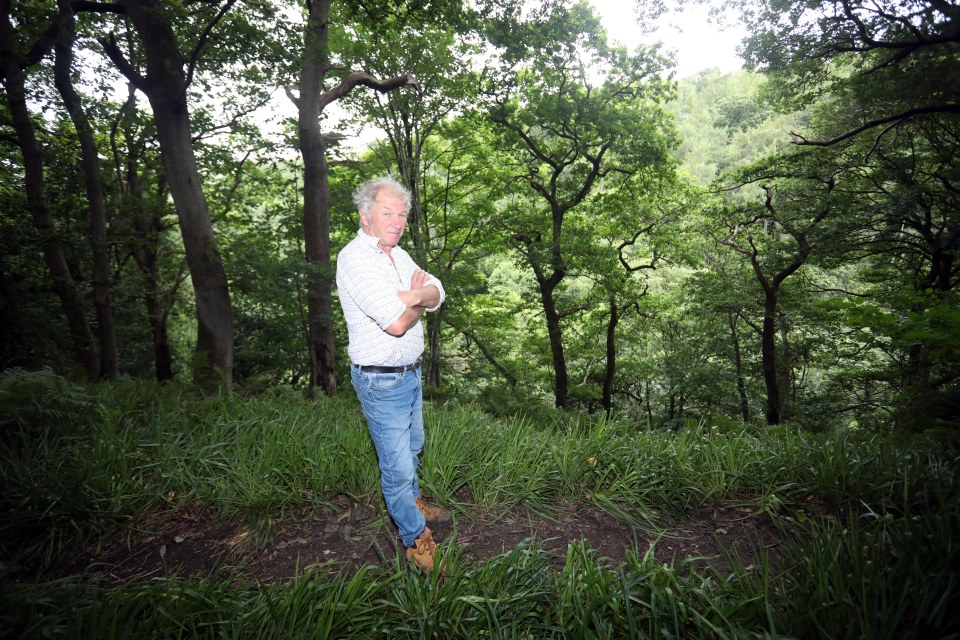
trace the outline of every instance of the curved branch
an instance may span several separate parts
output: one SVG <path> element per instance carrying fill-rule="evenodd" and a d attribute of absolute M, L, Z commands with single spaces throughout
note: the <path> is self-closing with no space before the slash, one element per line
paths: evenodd
<path fill-rule="evenodd" d="M 543 151 L 537 143 L 518 125 L 508 120 L 504 113 L 505 109 L 500 104 L 500 110 L 491 112 L 491 117 L 495 122 L 504 126 L 515 133 L 521 139 L 531 152 L 537 159 L 553 168 L 555 172 L 561 169 L 560 163 Z"/>
<path fill-rule="evenodd" d="M 299 110 L 301 103 L 299 96 L 295 95 L 293 90 L 299 88 L 295 86 L 284 86 L 283 90 L 288 98 L 294 105 Z"/>
<path fill-rule="evenodd" d="M 447 320 L 444 320 L 447 324 L 476 344 L 482 354 L 490 363 L 506 380 L 511 387 L 515 387 L 518 381 L 516 377 L 508 370 L 506 366 L 499 362 L 486 345 L 477 338 L 476 334 L 468 330 L 460 328 Z"/>
<path fill-rule="evenodd" d="M 793 144 L 800 146 L 819 146 L 824 147 L 833 145 L 857 135 L 862 132 L 890 122 L 904 121 L 917 115 L 936 113 L 960 113 L 960 104 L 953 104 L 930 105 L 912 108 L 898 114 L 871 120 L 843 134 L 827 140 L 807 140 L 798 134 L 791 132 L 794 137 Z"/>
<path fill-rule="evenodd" d="M 202 50 L 213 29 L 233 6 L 237 0 L 228 0 L 225 4 L 204 28 L 188 59 L 188 67 L 185 80 L 185 87 L 189 87 L 191 83 L 195 68 L 200 56 Z"/>
<path fill-rule="evenodd" d="M 358 86 L 365 86 L 380 92 L 387 92 L 406 85 L 411 85 L 418 89 L 422 87 L 414 75 L 401 75 L 385 80 L 380 80 L 365 72 L 353 72 L 346 76 L 339 85 L 321 95 L 319 99 L 319 107 L 320 111 L 333 102 L 345 96 Z"/>
<path fill-rule="evenodd" d="M 656 269 L 656 263 L 659 257 L 658 252 L 654 248 L 653 257 L 649 264 L 643 264 L 636 266 L 631 266 L 623 254 L 623 250 L 628 246 L 633 246 L 641 234 L 650 232 L 653 228 L 653 223 L 636 231 L 631 240 L 622 242 L 617 249 L 619 261 L 628 272 L 633 272 L 645 269 Z"/>
<path fill-rule="evenodd" d="M 128 80 L 132 84 L 139 90 L 146 93 L 147 81 L 129 62 L 124 55 L 117 44 L 114 33 L 110 32 L 107 39 L 99 39 L 100 43 L 103 47 L 106 54 Z"/>

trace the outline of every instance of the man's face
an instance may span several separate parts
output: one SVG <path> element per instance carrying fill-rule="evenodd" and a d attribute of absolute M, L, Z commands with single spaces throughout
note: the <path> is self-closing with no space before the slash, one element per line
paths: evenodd
<path fill-rule="evenodd" d="M 403 199 L 390 189 L 386 188 L 380 191 L 372 206 L 369 221 L 361 213 L 360 218 L 361 226 L 365 233 L 378 238 L 380 247 L 388 251 L 397 245 L 406 225 L 407 213 Z"/>

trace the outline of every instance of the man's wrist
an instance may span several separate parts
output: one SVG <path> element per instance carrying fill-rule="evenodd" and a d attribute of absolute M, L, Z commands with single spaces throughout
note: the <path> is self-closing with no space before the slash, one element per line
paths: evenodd
<path fill-rule="evenodd" d="M 435 285 L 431 284 L 421 288 L 403 291 L 397 293 L 399 299 L 408 307 L 417 307 L 430 308 L 436 305 L 439 301 L 440 294 L 438 289 Z M 434 289 L 431 292 L 430 288 Z"/>

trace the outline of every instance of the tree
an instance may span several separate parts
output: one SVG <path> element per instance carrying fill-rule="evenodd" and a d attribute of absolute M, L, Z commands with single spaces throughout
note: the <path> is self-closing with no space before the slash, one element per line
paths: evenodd
<path fill-rule="evenodd" d="M 298 110 L 298 144 L 304 163 L 304 199 L 303 212 L 306 260 L 313 266 L 308 277 L 308 346 L 311 362 L 310 387 L 321 386 L 328 395 L 336 391 L 336 348 L 332 327 L 332 292 L 333 280 L 330 269 L 330 191 L 326 147 L 320 119 L 326 107 L 347 95 L 358 86 L 365 86 L 381 92 L 391 91 L 406 85 L 416 85 L 416 79 L 408 74 L 381 80 L 363 71 L 353 71 L 336 78 L 343 70 L 333 62 L 330 45 L 331 0 L 311 0 L 306 2 L 307 16 L 304 32 L 298 96 L 288 89 L 287 94 Z M 334 83 L 327 89 L 326 82 L 334 75 Z"/>
<path fill-rule="evenodd" d="M 491 30 L 493 43 L 501 47 L 500 56 L 510 73 L 490 89 L 490 118 L 498 127 L 504 148 L 509 154 L 514 180 L 529 189 L 528 197 L 504 204 L 500 221 L 507 233 L 507 239 L 534 275 L 548 335 L 554 375 L 554 397 L 557 408 L 569 405 L 569 377 L 561 322 L 580 311 L 578 305 L 564 307 L 561 284 L 569 274 L 569 254 L 572 248 L 590 241 L 590 219 L 576 220 L 576 212 L 596 192 L 613 191 L 638 172 L 672 172 L 667 152 L 671 141 L 669 120 L 662 105 L 670 96 L 670 84 L 659 78 L 667 62 L 652 50 L 642 49 L 630 56 L 625 50 L 607 47 L 596 18 L 585 3 L 567 5 L 548 3 L 535 10 L 528 21 L 520 24 L 495 23 Z"/>
<path fill-rule="evenodd" d="M 25 69 L 38 64 L 53 45 L 56 23 L 27 47 L 17 40 L 11 19 L 11 4 L 9 0 L 1 0 L 0 5 L 0 62 L 7 103 L 23 160 L 27 196 L 34 223 L 40 233 L 44 257 L 54 281 L 55 288 L 66 316 L 77 356 L 90 380 L 98 380 L 100 371 L 99 357 L 90 326 L 58 236 L 55 222 L 48 205 L 45 191 L 42 160 L 31 115 L 27 106 Z M 29 18 L 22 17 L 17 21 L 21 28 L 16 33 L 29 33 L 29 29 L 22 28 Z"/>
<path fill-rule="evenodd" d="M 958 322 L 954 314 L 960 271 L 960 164 L 956 160 L 960 145 L 960 126 L 955 118 L 943 116 L 912 126 L 905 125 L 887 141 L 859 140 L 842 154 L 849 163 L 863 158 L 865 145 L 870 144 L 869 162 L 857 171 L 857 206 L 853 211 L 860 223 L 851 241 L 865 262 L 863 297 L 850 305 L 851 321 L 870 328 L 871 332 L 890 341 L 881 348 L 887 357 L 887 370 L 877 369 L 867 377 L 885 384 L 891 383 L 897 398 L 896 421 L 909 428 L 920 427 L 935 419 L 956 419 L 956 410 L 949 409 L 958 393 L 956 386 L 960 373 L 953 350 L 957 348 Z"/>
<path fill-rule="evenodd" d="M 462 2 L 433 3 L 429 12 L 411 15 L 390 24 L 357 25 L 357 33 L 365 44 L 356 54 L 367 69 L 383 77 L 409 73 L 416 77 L 421 89 L 417 92 L 364 93 L 357 97 L 358 111 L 386 134 L 387 144 L 378 147 L 378 154 L 390 160 L 382 164 L 411 190 L 412 201 L 408 219 L 409 234 L 416 262 L 448 284 L 448 277 L 463 244 L 455 237 L 463 222 L 452 214 L 459 208 L 450 197 L 458 182 L 469 177 L 450 170 L 459 160 L 452 155 L 463 152 L 459 139 L 446 137 L 451 131 L 444 126 L 455 116 L 461 115 L 476 107 L 475 91 L 477 80 L 469 66 L 469 56 L 478 49 L 469 42 L 474 16 L 463 12 Z M 428 340 L 425 376 L 429 384 L 439 388 L 441 381 L 441 332 L 448 306 L 445 302 L 440 309 L 424 318 Z M 467 226 L 471 231 L 477 227 L 475 222 Z"/>
<path fill-rule="evenodd" d="M 110 291 L 111 276 L 107 242 L 107 210 L 98 151 L 93 130 L 79 95 L 74 87 L 72 79 L 73 52 L 75 37 L 76 22 L 71 3 L 67 0 L 58 0 L 59 17 L 55 48 L 55 83 L 76 130 L 81 150 L 81 157 L 90 212 L 90 240 L 93 258 L 93 293 L 99 339 L 100 375 L 108 379 L 115 379 L 118 374 L 118 347 Z"/>
<path fill-rule="evenodd" d="M 945 352 L 955 324 L 939 311 L 954 303 L 960 233 L 957 204 L 960 96 L 960 60 L 955 53 L 960 41 L 960 11 L 954 3 L 913 1 L 883 6 L 857 0 L 825 0 L 803 6 L 776 1 L 745 3 L 745 17 L 753 33 L 746 45 L 748 60 L 772 79 L 768 94 L 775 104 L 818 104 L 808 128 L 793 135 L 798 146 L 822 150 L 821 164 L 849 168 L 858 197 L 847 214 L 860 222 L 850 239 L 872 266 L 865 274 L 878 314 L 855 312 L 858 320 L 870 322 L 874 330 L 887 332 L 904 356 L 892 365 L 899 369 L 900 415 L 905 423 L 918 422 L 907 417 L 920 407 L 956 405 L 958 372 Z M 892 322 L 895 317 L 918 320 Z M 952 420 L 960 414 L 954 407 Z"/>
<path fill-rule="evenodd" d="M 167 183 L 176 206 L 189 269 L 196 298 L 197 336 L 194 378 L 201 386 L 229 391 L 232 383 L 233 351 L 233 319 L 226 276 L 220 255 L 192 144 L 188 98 L 188 91 L 197 61 L 213 30 L 234 3 L 229 0 L 209 17 L 189 54 L 185 56 L 174 31 L 172 9 L 153 0 L 120 0 L 120 5 L 138 33 L 146 58 L 146 73 L 142 74 L 127 58 L 112 35 L 102 43 L 109 57 L 128 80 L 148 97 L 154 114 Z"/>
<path fill-rule="evenodd" d="M 599 277 L 607 294 L 608 316 L 605 333 L 605 362 L 602 386 L 602 407 L 608 415 L 612 414 L 614 407 L 614 397 L 618 357 L 617 340 L 617 328 L 625 312 L 632 309 L 640 316 L 639 300 L 647 295 L 649 287 L 646 282 L 638 283 L 633 276 L 655 270 L 663 257 L 655 245 L 651 249 L 646 260 L 638 261 L 637 245 L 641 236 L 650 236 L 668 221 L 676 218 L 673 212 L 659 207 L 660 214 L 653 219 L 636 220 L 637 227 L 630 238 L 622 240 L 616 247 L 616 256 L 622 271 L 614 264 L 601 269 Z M 620 236 L 619 230 L 612 230 L 610 237 Z"/>
<path fill-rule="evenodd" d="M 128 98 L 119 108 L 110 124 L 109 140 L 117 190 L 115 222 L 125 240 L 125 249 L 142 275 L 143 283 L 137 285 L 138 294 L 142 296 L 150 331 L 155 379 L 161 382 L 174 378 L 173 353 L 169 335 L 169 320 L 181 285 L 187 276 L 185 262 L 179 252 L 172 252 L 169 247 L 168 230 L 176 224 L 168 203 L 169 194 L 155 146 L 155 130 L 148 114 L 141 113 L 136 107 L 136 91 L 134 85 L 128 85 Z M 164 274 L 164 262 L 173 253 L 175 257 L 172 278 Z"/>
<path fill-rule="evenodd" d="M 888 6 L 862 0 L 823 0 L 811 3 L 794 3 L 787 0 L 764 0 L 759 2 L 738 2 L 751 33 L 746 42 L 744 52 L 749 64 L 766 72 L 776 83 L 773 92 L 782 104 L 811 103 L 826 92 L 838 97 L 867 89 L 878 99 L 870 110 L 847 112 L 845 125 L 826 138 L 812 139 L 796 134 L 796 142 L 802 145 L 829 146 L 883 126 L 881 136 L 902 124 L 928 114 L 960 114 L 960 103 L 956 89 L 959 66 L 955 53 L 960 41 L 960 11 L 954 3 L 911 0 Z M 879 85 L 883 87 L 882 94 L 874 93 Z"/>
<path fill-rule="evenodd" d="M 759 179 L 763 180 L 764 200 L 762 206 L 746 205 L 735 209 L 736 216 L 728 223 L 728 232 L 722 242 L 748 259 L 764 295 L 761 346 L 763 373 L 767 396 L 766 421 L 769 425 L 779 424 L 782 418 L 782 392 L 784 373 L 777 365 L 777 345 L 780 292 L 784 281 L 802 267 L 819 242 L 813 238 L 822 228 L 821 224 L 834 209 L 833 194 L 837 179 L 835 175 L 819 175 L 817 168 L 808 166 L 809 153 L 792 158 L 777 158 L 782 166 L 771 168 L 762 162 L 752 169 L 760 171 L 751 175 L 751 170 L 744 170 L 742 183 Z"/>

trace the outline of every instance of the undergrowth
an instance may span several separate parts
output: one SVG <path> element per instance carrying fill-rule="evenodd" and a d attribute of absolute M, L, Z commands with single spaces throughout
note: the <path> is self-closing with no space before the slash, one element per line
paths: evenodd
<path fill-rule="evenodd" d="M 374 637 L 673 638 L 708 637 L 937 638 L 960 632 L 960 615 L 952 603 L 960 599 L 960 515 L 957 453 L 930 440 L 838 429 L 813 434 L 787 427 L 772 430 L 750 425 L 716 427 L 706 420 L 675 431 L 652 430 L 621 420 L 558 413 L 548 421 L 521 418 L 495 419 L 467 405 L 427 405 L 425 416 L 428 440 L 421 467 L 422 485 L 436 500 L 464 514 L 474 506 L 507 508 L 518 503 L 548 513 L 564 500 L 588 501 L 635 525 L 656 529 L 659 514 L 724 504 L 765 512 L 784 530 L 779 573 L 763 561 L 744 567 L 732 557 L 727 575 L 683 559 L 658 565 L 651 549 L 635 549 L 621 565 L 598 561 L 588 541 L 570 544 L 560 571 L 533 539 L 485 563 L 466 563 L 455 540 L 442 545 L 450 569 L 424 578 L 401 561 L 345 575 L 324 566 L 305 567 L 288 582 L 266 586 L 211 577 L 200 581 L 168 577 L 106 590 L 77 578 L 32 584 L 3 565 L 0 634 L 12 637 L 145 637 L 290 638 Z M 358 500 L 378 499 L 376 458 L 355 400 L 347 394 L 314 402 L 284 391 L 252 397 L 202 396 L 184 387 L 127 381 L 95 386 L 74 385 L 48 372 L 7 371 L 0 376 L 0 534 L 6 556 L 52 562 L 62 554 L 119 533 L 130 522 L 158 511 L 194 506 L 251 526 L 263 542 L 271 538 L 273 523 L 344 494 Z"/>

